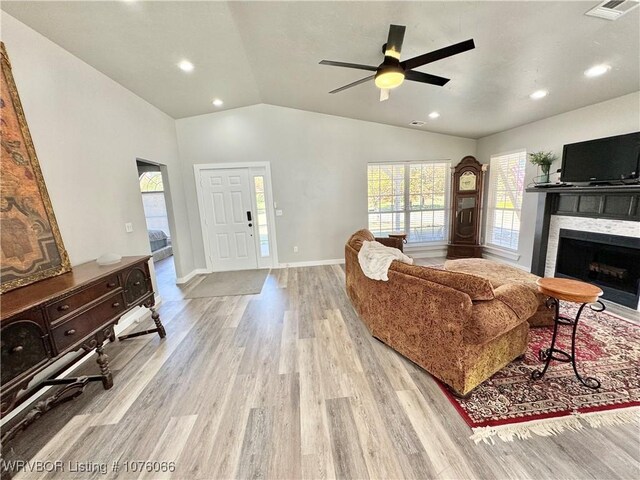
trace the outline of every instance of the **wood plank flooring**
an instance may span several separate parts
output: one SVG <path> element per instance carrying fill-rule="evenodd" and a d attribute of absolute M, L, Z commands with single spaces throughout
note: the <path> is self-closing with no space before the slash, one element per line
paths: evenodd
<path fill-rule="evenodd" d="M 244 478 L 386 478 L 437 479 L 451 478 L 542 479 L 639 478 L 639 425 L 627 425 L 565 433 L 561 435 L 492 445 L 472 443 L 469 429 L 428 374 L 371 337 L 353 309 L 344 290 L 344 272 L 341 265 L 273 270 L 259 296 L 184 299 L 184 293 L 201 279 L 197 278 L 183 289 L 172 284 L 171 261 L 157 266 L 162 303 L 160 310 L 168 335 L 162 342 L 156 335 L 106 345 L 114 370 L 114 388 L 106 392 L 94 382 L 81 397 L 45 415 L 3 450 L 4 460 L 45 460 L 65 462 L 65 472 L 19 472 L 15 478 L 160 478 L 191 479 Z M 175 472 L 126 472 L 125 461 L 175 462 Z M 107 472 L 70 472 L 68 462 L 107 464 Z M 95 363 L 89 361 L 80 368 L 87 373 L 96 371 Z M 120 471 L 112 469 L 117 460 Z"/>

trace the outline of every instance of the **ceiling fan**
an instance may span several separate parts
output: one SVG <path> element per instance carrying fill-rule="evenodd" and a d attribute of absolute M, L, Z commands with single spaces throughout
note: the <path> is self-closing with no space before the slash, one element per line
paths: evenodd
<path fill-rule="evenodd" d="M 328 92 L 334 94 L 374 79 L 375 85 L 381 89 L 380 102 L 389 98 L 389 90 L 400 86 L 406 78 L 407 80 L 441 86 L 445 86 L 449 79 L 421 72 L 415 71 L 416 68 L 475 48 L 473 39 L 468 40 L 421 55 L 401 62 L 400 55 L 406 27 L 392 24 L 389 30 L 388 41 L 381 47 L 384 54 L 384 60 L 378 67 L 366 65 L 326 60 L 321 60 L 319 64 L 357 69 L 374 72 L 376 73 Z"/>

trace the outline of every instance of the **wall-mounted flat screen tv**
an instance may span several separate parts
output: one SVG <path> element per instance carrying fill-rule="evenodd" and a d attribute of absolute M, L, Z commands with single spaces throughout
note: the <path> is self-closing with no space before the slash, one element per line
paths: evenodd
<path fill-rule="evenodd" d="M 638 180 L 640 167 L 640 132 L 597 139 L 565 145 L 563 151 L 561 173 L 561 181 L 569 183 L 633 182 Z"/>

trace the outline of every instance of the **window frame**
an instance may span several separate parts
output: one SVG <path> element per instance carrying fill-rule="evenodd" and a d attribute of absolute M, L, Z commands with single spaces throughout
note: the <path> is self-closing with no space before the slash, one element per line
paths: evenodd
<path fill-rule="evenodd" d="M 139 175 L 139 184 L 140 190 L 142 194 L 164 192 L 164 178 L 162 177 L 162 173 L 159 169 L 158 171 L 152 171 L 144 172 Z M 143 177 L 147 176 L 152 175 L 155 177 L 159 177 L 160 179 L 159 185 L 163 186 L 161 189 L 147 190 L 142 190 L 142 181 Z M 150 181 L 149 179 L 146 184 L 149 185 Z"/>
<path fill-rule="evenodd" d="M 407 247 L 438 246 L 448 245 L 449 241 L 450 229 L 450 215 L 452 163 L 450 159 L 438 159 L 434 160 L 420 160 L 388 162 L 368 162 L 367 167 L 366 183 L 367 189 L 367 226 L 370 227 L 369 222 L 369 214 L 380 214 L 384 213 L 393 214 L 402 213 L 404 216 L 404 233 L 407 233 Z M 368 191 L 369 175 L 369 166 L 388 166 L 401 165 L 404 169 L 404 186 L 403 190 L 404 210 L 382 211 L 378 210 L 372 213 L 368 209 L 369 189 Z M 427 165 L 430 164 L 445 164 L 444 193 L 444 206 L 442 210 L 429 209 L 419 210 L 412 210 L 410 201 L 411 193 L 410 189 L 411 165 Z M 442 240 L 411 242 L 409 232 L 411 224 L 410 219 L 411 213 L 416 212 L 426 212 L 438 212 L 443 211 L 444 215 L 443 227 L 444 231 Z"/>
<path fill-rule="evenodd" d="M 522 220 L 521 216 L 522 212 L 522 205 L 524 198 L 527 158 L 527 152 L 526 148 L 523 148 L 515 150 L 491 155 L 489 165 L 489 179 L 486 217 L 484 245 L 492 249 L 501 250 L 505 252 L 514 253 L 519 252 L 521 237 Z M 496 168 L 494 160 L 504 157 L 514 156 L 515 155 L 521 155 L 522 167 L 522 189 L 519 193 L 520 199 L 520 208 L 507 209 L 501 208 L 500 211 L 512 211 L 517 216 L 519 224 L 517 244 L 513 247 L 498 244 L 492 242 L 492 232 L 494 225 L 495 214 L 498 209 L 496 206 L 497 202 L 497 188 L 499 169 Z M 516 190 L 505 190 L 505 192 L 513 192 Z M 517 196 L 516 198 L 515 206 L 517 206 Z"/>

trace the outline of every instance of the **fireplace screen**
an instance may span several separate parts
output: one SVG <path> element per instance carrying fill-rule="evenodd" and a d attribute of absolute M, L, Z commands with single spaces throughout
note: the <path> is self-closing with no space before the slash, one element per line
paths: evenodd
<path fill-rule="evenodd" d="M 638 309 L 640 274 L 640 239 L 636 238 L 561 229 L 556 264 L 556 276 L 581 280 L 600 286 L 604 292 L 604 298 L 634 309 Z"/>

